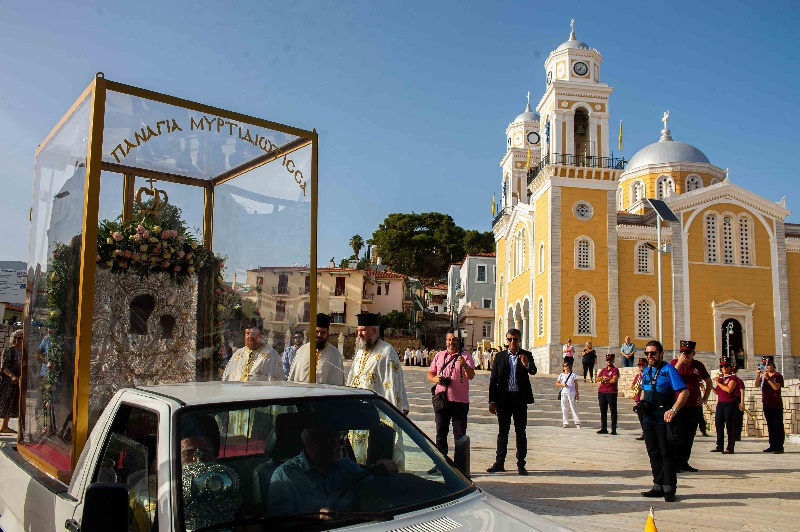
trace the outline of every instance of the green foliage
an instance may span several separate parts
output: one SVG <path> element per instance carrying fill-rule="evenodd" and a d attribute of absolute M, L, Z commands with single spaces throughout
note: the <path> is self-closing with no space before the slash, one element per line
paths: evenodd
<path fill-rule="evenodd" d="M 489 253 L 494 251 L 494 239 L 491 232 L 466 231 L 455 223 L 450 215 L 433 212 L 416 214 L 394 213 L 390 214 L 373 234 L 373 240 L 377 246 L 377 252 L 383 262 L 393 270 L 417 277 L 441 278 L 445 275 L 450 263 L 462 261 L 466 253 Z"/>
<path fill-rule="evenodd" d="M 465 254 L 474 254 L 493 253 L 495 250 L 495 242 L 494 235 L 491 231 L 481 232 L 474 230 L 466 230 L 464 238 L 464 248 Z"/>
<path fill-rule="evenodd" d="M 363 239 L 360 235 L 357 234 L 350 238 L 349 245 L 353 250 L 353 257 L 358 258 L 360 251 L 364 246 L 365 243 Z"/>
<path fill-rule="evenodd" d="M 378 320 L 380 326 L 387 328 L 402 329 L 408 328 L 410 321 L 410 316 L 394 309 L 391 313 L 379 316 Z"/>

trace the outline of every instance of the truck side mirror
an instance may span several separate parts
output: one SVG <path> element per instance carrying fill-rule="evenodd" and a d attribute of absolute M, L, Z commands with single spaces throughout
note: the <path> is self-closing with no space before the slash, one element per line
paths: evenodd
<path fill-rule="evenodd" d="M 129 532 L 129 499 L 128 490 L 125 484 L 95 482 L 88 486 L 85 495 L 82 520 L 80 528 L 81 532 Z"/>

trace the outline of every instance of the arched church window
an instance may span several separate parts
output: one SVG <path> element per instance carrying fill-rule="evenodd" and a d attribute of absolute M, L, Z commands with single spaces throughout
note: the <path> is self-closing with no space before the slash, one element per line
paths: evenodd
<path fill-rule="evenodd" d="M 514 269 L 514 276 L 521 274 L 524 270 L 525 250 L 525 230 L 523 227 L 517 234 L 515 238 Z"/>
<path fill-rule="evenodd" d="M 166 314 L 160 317 L 159 323 L 161 331 L 161 339 L 172 339 L 174 330 L 176 323 L 176 318 L 170 315 Z"/>
<path fill-rule="evenodd" d="M 502 274 L 500 277 L 500 282 L 498 286 L 498 298 L 502 298 L 503 296 L 504 281 L 504 277 Z"/>
<path fill-rule="evenodd" d="M 575 263 L 575 267 L 578 269 L 593 269 L 593 242 L 587 237 L 580 237 L 576 240 L 575 251 L 576 256 Z"/>
<path fill-rule="evenodd" d="M 686 180 L 686 191 L 689 192 L 702 188 L 702 181 L 699 176 L 695 175 L 689 175 Z"/>
<path fill-rule="evenodd" d="M 652 250 L 650 250 L 644 241 L 636 245 L 636 272 L 643 274 L 652 274 Z"/>
<path fill-rule="evenodd" d="M 646 297 L 641 297 L 636 304 L 636 336 L 640 338 L 648 338 L 652 337 L 652 319 L 654 314 L 651 303 Z"/>
<path fill-rule="evenodd" d="M 717 178 L 713 178 L 710 183 L 710 186 L 712 186 L 717 184 L 721 181 Z"/>
<path fill-rule="evenodd" d="M 733 222 L 731 216 L 723 216 L 723 260 L 724 264 L 735 264 L 734 241 Z"/>
<path fill-rule="evenodd" d="M 584 335 L 592 335 L 592 301 L 590 295 L 584 294 L 577 297 L 576 313 L 577 311 L 577 334 Z"/>
<path fill-rule="evenodd" d="M 706 259 L 706 263 L 718 263 L 717 238 L 717 218 L 716 214 L 708 214 L 705 218 L 705 229 Z"/>
<path fill-rule="evenodd" d="M 659 177 L 656 184 L 657 194 L 657 199 L 664 199 L 668 198 L 673 195 L 674 191 L 674 181 L 672 177 L 664 175 Z"/>
<path fill-rule="evenodd" d="M 130 321 L 129 330 L 130 334 L 144 335 L 148 334 L 147 322 L 155 307 L 155 301 L 153 296 L 148 294 L 145 294 L 134 297 L 129 304 Z"/>
<path fill-rule="evenodd" d="M 640 180 L 636 180 L 631 186 L 631 202 L 632 204 L 645 198 L 645 188 L 644 183 Z"/>
<path fill-rule="evenodd" d="M 739 249 L 740 263 L 743 265 L 752 265 L 750 249 L 751 249 L 751 223 L 749 218 L 745 215 L 741 215 L 739 218 Z"/>
<path fill-rule="evenodd" d="M 543 299 L 540 295 L 538 302 L 538 336 L 540 337 L 544 336 L 544 304 Z"/>
<path fill-rule="evenodd" d="M 539 267 L 538 271 L 540 274 L 544 272 L 545 266 L 545 252 L 544 243 L 542 242 L 540 243 L 539 252 Z"/>

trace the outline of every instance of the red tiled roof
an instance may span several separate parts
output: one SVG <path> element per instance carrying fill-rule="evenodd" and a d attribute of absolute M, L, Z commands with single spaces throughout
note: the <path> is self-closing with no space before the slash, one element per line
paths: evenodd
<path fill-rule="evenodd" d="M 481 253 L 467 254 L 465 258 L 468 257 L 496 257 L 496 252 L 491 252 L 493 253 Z"/>
<path fill-rule="evenodd" d="M 393 272 L 376 270 L 369 270 L 364 272 L 375 277 L 376 278 L 394 278 L 405 279 L 409 276 Z"/>
<path fill-rule="evenodd" d="M 448 286 L 445 284 L 439 284 L 435 285 L 427 286 L 424 288 L 428 289 L 445 290 L 447 290 Z"/>
<path fill-rule="evenodd" d="M 5 305 L 6 310 L 18 312 L 22 312 L 23 310 L 24 309 L 16 305 L 9 303 L 6 302 Z"/>

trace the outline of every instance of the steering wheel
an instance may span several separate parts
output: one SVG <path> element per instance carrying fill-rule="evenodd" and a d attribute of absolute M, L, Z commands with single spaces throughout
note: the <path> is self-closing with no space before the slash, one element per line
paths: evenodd
<path fill-rule="evenodd" d="M 374 464 L 365 468 L 361 471 L 353 476 L 333 497 L 331 500 L 330 507 L 331 510 L 339 510 L 339 504 L 342 498 L 351 491 L 359 484 L 368 478 L 376 474 L 386 473 L 390 472 L 382 465 L 378 464 Z"/>

